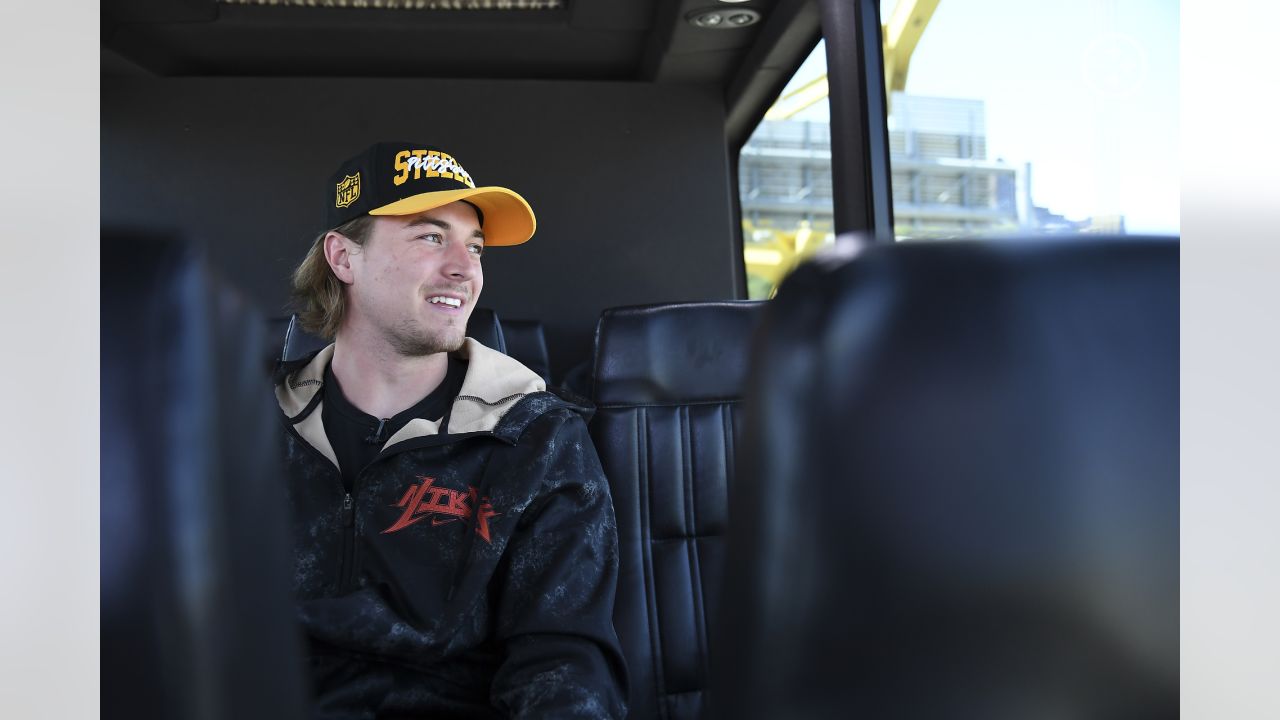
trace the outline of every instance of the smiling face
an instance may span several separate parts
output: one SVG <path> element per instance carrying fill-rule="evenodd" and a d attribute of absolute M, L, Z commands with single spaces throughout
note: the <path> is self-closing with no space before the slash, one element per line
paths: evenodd
<path fill-rule="evenodd" d="M 457 350 L 464 341 L 467 322 L 484 285 L 480 256 L 485 246 L 476 211 L 466 203 L 456 202 L 415 215 L 376 217 L 369 238 L 360 246 L 338 235 L 328 256 L 335 273 L 347 286 L 348 312 L 341 329 L 360 342 L 380 341 L 402 356 L 418 356 Z"/>

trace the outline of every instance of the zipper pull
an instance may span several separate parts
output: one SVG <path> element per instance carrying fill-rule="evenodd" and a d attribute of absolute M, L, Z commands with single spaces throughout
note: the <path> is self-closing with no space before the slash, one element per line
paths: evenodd
<path fill-rule="evenodd" d="M 380 445 L 384 442 L 383 433 L 386 424 L 391 418 L 384 418 L 380 420 L 375 431 L 364 439 L 365 443 L 373 445 Z"/>
<path fill-rule="evenodd" d="M 345 527 L 352 527 L 354 519 L 353 504 L 353 499 L 350 493 L 346 493 L 344 498 L 343 505 L 343 523 Z"/>

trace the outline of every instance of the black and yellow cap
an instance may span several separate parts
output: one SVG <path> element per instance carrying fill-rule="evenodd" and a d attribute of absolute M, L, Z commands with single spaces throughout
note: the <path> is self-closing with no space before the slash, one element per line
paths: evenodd
<path fill-rule="evenodd" d="M 454 202 L 464 200 L 480 209 L 486 246 L 507 246 L 525 243 L 535 232 L 536 220 L 532 209 L 522 196 L 507 188 L 493 186 L 477 187 L 471 176 L 454 157 L 437 148 L 409 142 L 379 142 L 344 162 L 326 186 L 326 215 L 328 228 L 335 228 L 363 215 L 390 216 L 415 214 Z"/>

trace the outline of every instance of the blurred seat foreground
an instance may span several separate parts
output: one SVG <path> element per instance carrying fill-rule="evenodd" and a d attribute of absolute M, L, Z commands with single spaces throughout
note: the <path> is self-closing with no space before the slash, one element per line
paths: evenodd
<path fill-rule="evenodd" d="M 101 296 L 101 710 L 105 718 L 264 718 L 292 720 L 304 717 L 307 705 L 300 632 L 294 620 L 287 510 L 281 478 L 274 403 L 262 366 L 266 331 L 261 316 L 236 292 L 212 274 L 198 249 L 170 238 L 118 231 L 104 233 Z"/>
<path fill-rule="evenodd" d="M 1115 239 L 1017 243 L 923 243 L 873 247 L 842 261 L 834 256 L 802 267 L 787 280 L 764 313 L 747 394 L 745 435 L 731 515 L 720 641 L 713 658 L 718 717 L 1176 718 L 1179 698 L 1179 257 L 1177 240 Z"/>

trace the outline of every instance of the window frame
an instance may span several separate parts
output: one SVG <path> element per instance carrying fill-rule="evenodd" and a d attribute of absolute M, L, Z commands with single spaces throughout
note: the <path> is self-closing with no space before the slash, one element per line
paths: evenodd
<path fill-rule="evenodd" d="M 875 242 L 893 242 L 892 189 L 879 1 L 875 0 L 785 0 L 776 7 L 755 46 L 728 90 L 726 129 L 735 266 L 735 297 L 746 300 L 748 294 L 739 174 L 742 149 L 780 93 L 820 41 L 826 41 L 831 122 L 833 222 L 836 235 L 853 232 L 868 236 Z"/>

